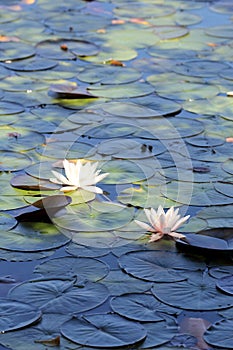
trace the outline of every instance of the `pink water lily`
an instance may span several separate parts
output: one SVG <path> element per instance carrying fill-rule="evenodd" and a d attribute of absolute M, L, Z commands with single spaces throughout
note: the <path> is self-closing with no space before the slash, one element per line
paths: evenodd
<path fill-rule="evenodd" d="M 50 178 L 50 181 L 57 184 L 65 185 L 59 190 L 65 192 L 73 191 L 78 189 L 82 189 L 88 191 L 101 194 L 104 193 L 102 189 L 96 186 L 95 187 L 96 183 L 104 179 L 109 173 L 100 174 L 101 170 L 97 170 L 98 162 L 93 163 L 89 161 L 83 164 L 80 159 L 75 162 L 69 161 L 65 159 L 63 162 L 63 166 L 65 171 L 65 176 L 57 171 L 52 171 L 54 178 Z"/>
<path fill-rule="evenodd" d="M 179 227 L 189 219 L 190 215 L 183 217 L 179 214 L 179 208 L 175 209 L 175 211 L 173 206 L 165 213 L 164 209 L 160 205 L 157 211 L 153 208 L 149 209 L 144 209 L 146 215 L 149 221 L 150 225 L 140 221 L 136 220 L 135 221 L 138 225 L 147 231 L 152 232 L 151 238 L 150 238 L 149 242 L 153 242 L 159 240 L 165 235 L 171 236 L 172 238 L 177 239 L 184 238 L 185 235 L 175 232 Z"/>

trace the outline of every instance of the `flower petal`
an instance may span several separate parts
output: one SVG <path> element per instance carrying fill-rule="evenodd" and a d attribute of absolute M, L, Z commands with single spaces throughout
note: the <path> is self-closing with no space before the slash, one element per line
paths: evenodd
<path fill-rule="evenodd" d="M 189 219 L 190 215 L 187 215 L 187 216 L 180 218 L 171 229 L 171 231 L 174 231 L 180 227 L 183 223 Z"/>
<path fill-rule="evenodd" d="M 52 170 L 52 172 L 55 177 L 56 178 L 57 178 L 57 182 L 54 183 L 62 184 L 71 185 L 70 181 L 63 175 L 62 174 Z M 52 178 L 53 179 L 51 180 L 50 178 L 51 183 L 52 182 L 53 182 L 55 181 L 51 181 L 54 180 L 56 180 Z"/>
<path fill-rule="evenodd" d="M 146 230 L 147 233 L 147 231 L 152 232 L 154 233 L 155 231 L 152 227 L 145 223 L 137 220 L 134 220 L 136 224 L 137 224 L 142 228 Z"/>
<path fill-rule="evenodd" d="M 149 241 L 147 242 L 154 242 L 160 240 L 163 236 L 163 234 L 157 233 L 153 233 L 151 236 Z"/>
<path fill-rule="evenodd" d="M 169 235 L 170 236 L 174 238 L 181 239 L 181 238 L 185 238 L 186 236 L 182 234 L 175 232 L 170 232 Z"/>

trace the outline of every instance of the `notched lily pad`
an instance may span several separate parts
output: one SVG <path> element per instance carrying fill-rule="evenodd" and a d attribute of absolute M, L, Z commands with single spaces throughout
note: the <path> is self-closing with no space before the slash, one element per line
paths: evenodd
<path fill-rule="evenodd" d="M 89 346 L 101 348 L 112 348 L 125 346 L 135 344 L 146 337 L 146 331 L 142 325 L 128 320 L 120 316 L 113 314 L 94 314 L 92 315 L 82 316 L 78 318 L 75 318 L 63 324 L 61 328 L 61 332 L 65 337 L 74 342 L 85 346 Z"/>
<path fill-rule="evenodd" d="M 34 306 L 13 300 L 1 298 L 0 301 L 0 334 L 6 332 L 11 331 L 25 327 L 31 324 L 40 319 L 41 315 L 41 311 L 34 307 Z"/>

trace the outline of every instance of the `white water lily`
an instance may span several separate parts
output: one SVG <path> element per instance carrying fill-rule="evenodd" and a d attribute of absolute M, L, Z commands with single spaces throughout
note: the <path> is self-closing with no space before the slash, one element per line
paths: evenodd
<path fill-rule="evenodd" d="M 144 209 L 146 215 L 151 225 L 151 226 L 143 222 L 136 220 L 135 221 L 138 225 L 147 231 L 152 232 L 151 238 L 150 238 L 149 242 L 153 242 L 159 240 L 165 235 L 171 236 L 176 239 L 184 238 L 185 235 L 175 232 L 181 225 L 187 221 L 190 215 L 183 217 L 179 214 L 179 207 L 175 211 L 173 206 L 165 213 L 164 209 L 160 205 L 157 211 L 153 208 L 149 209 Z"/>
<path fill-rule="evenodd" d="M 56 178 L 50 178 L 50 181 L 57 184 L 65 185 L 59 190 L 65 192 L 73 191 L 78 189 L 82 189 L 88 191 L 100 194 L 104 193 L 102 189 L 96 186 L 95 187 L 96 183 L 104 179 L 109 173 L 100 174 L 101 170 L 97 170 L 98 162 L 93 163 L 91 162 L 82 163 L 81 160 L 77 160 L 75 163 L 65 159 L 63 162 L 63 166 L 65 171 L 65 176 L 60 173 L 56 171 L 51 171 Z"/>

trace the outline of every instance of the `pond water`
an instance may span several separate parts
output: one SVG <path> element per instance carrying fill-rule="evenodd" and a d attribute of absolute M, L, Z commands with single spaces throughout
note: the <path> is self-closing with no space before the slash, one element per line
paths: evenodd
<path fill-rule="evenodd" d="M 141 349 L 233 349 L 233 272 L 232 261 L 233 239 L 233 192 L 232 188 L 233 162 L 233 76 L 232 72 L 233 32 L 232 26 L 233 8 L 231 1 L 133 0 L 108 1 L 58 0 L 54 3 L 48 0 L 1 0 L 0 5 L 0 154 L 0 298 L 1 308 L 0 331 L 0 349 L 25 350 L 59 349 L 63 350 L 116 348 Z M 178 207 L 181 216 L 191 215 L 189 220 L 176 230 L 186 238 L 175 240 L 166 236 L 155 242 L 148 242 L 152 235 L 134 221 L 148 222 L 148 209 Z M 83 173 L 80 180 L 86 186 L 63 193 L 61 185 L 69 185 L 61 174 L 68 177 L 76 163 Z M 99 193 L 94 193 L 85 179 L 100 175 L 93 166 L 97 161 L 102 174 L 109 174 L 98 181 Z M 64 173 L 64 158 L 69 161 L 69 169 Z"/>

